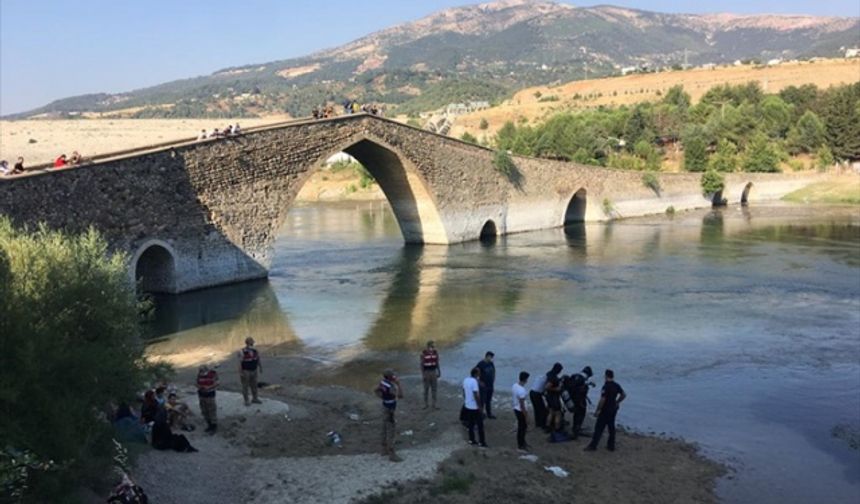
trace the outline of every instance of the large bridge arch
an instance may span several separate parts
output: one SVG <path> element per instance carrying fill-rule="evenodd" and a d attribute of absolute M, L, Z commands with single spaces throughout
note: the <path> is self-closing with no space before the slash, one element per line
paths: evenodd
<path fill-rule="evenodd" d="M 325 160 L 340 152 L 347 153 L 364 166 L 377 182 L 391 207 L 397 221 L 405 242 L 409 244 L 438 243 L 448 243 L 449 239 L 435 199 L 427 183 L 410 161 L 399 154 L 396 148 L 377 138 L 367 135 L 351 138 L 334 148 L 327 150 L 314 160 L 298 181 L 292 197 L 280 218 L 280 224 L 285 219 L 286 213 L 293 202 L 296 194 L 322 165 Z"/>

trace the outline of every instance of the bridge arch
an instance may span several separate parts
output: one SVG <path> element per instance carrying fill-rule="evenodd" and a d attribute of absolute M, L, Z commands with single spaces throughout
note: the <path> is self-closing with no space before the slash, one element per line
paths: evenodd
<path fill-rule="evenodd" d="M 747 183 L 743 190 L 741 197 L 740 202 L 742 206 L 748 206 L 749 202 L 749 194 L 753 186 L 753 182 L 748 182 L 750 183 Z"/>
<path fill-rule="evenodd" d="M 163 241 L 154 239 L 146 242 L 138 248 L 131 261 L 131 271 L 135 272 L 133 278 L 140 291 L 150 293 L 178 293 L 176 269 L 176 253 L 170 245 Z"/>
<path fill-rule="evenodd" d="M 495 223 L 492 219 L 488 219 L 484 224 L 481 229 L 479 236 L 479 240 L 484 243 L 491 243 L 495 242 L 498 236 L 498 231 L 497 227 Z"/>
<path fill-rule="evenodd" d="M 586 213 L 587 201 L 587 191 L 585 188 L 581 188 L 575 192 L 569 201 L 564 214 L 563 226 L 567 226 L 584 222 Z"/>
<path fill-rule="evenodd" d="M 297 186 L 297 190 L 303 186 L 324 161 L 339 152 L 349 154 L 365 167 L 379 185 L 391 207 L 397 221 L 405 242 L 411 244 L 436 243 L 446 243 L 450 241 L 438 211 L 436 201 L 427 183 L 410 161 L 397 153 L 397 149 L 384 141 L 367 135 L 354 137 L 334 148 L 327 151 L 312 163 L 312 168 L 307 170 Z"/>

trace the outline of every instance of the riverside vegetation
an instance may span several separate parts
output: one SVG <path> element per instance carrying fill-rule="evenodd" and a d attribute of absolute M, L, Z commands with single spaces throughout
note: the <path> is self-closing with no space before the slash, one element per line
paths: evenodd
<path fill-rule="evenodd" d="M 112 428 L 103 411 L 117 401 L 133 399 L 144 383 L 167 369 L 149 364 L 143 357 L 136 292 L 128 281 L 124 256 L 108 253 L 107 242 L 93 230 L 74 236 L 41 228 L 33 230 L 17 229 L 5 218 L 0 219 L 0 346 L 4 353 L 0 379 L 0 502 L 74 502 L 77 487 L 104 487 L 115 450 L 111 437 Z"/>

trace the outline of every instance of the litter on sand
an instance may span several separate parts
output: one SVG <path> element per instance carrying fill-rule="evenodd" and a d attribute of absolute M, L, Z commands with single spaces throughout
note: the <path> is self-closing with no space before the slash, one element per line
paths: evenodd
<path fill-rule="evenodd" d="M 523 455 L 519 456 L 519 459 L 525 460 L 531 462 L 537 462 L 538 458 L 538 456 L 533 454 L 525 454 L 527 455 Z"/>
<path fill-rule="evenodd" d="M 545 466 L 544 469 L 549 472 L 550 472 L 556 476 L 562 478 L 569 476 L 569 473 L 563 469 L 557 466 Z"/>
<path fill-rule="evenodd" d="M 415 433 L 411 430 L 407 430 L 402 433 L 403 436 L 411 436 Z"/>

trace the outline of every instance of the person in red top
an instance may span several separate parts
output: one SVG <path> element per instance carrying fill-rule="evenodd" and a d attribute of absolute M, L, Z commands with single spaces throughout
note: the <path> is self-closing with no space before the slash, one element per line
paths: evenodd
<path fill-rule="evenodd" d="M 65 154 L 61 154 L 54 162 L 53 168 L 61 168 L 66 166 L 67 164 L 67 158 Z"/>
<path fill-rule="evenodd" d="M 441 372 L 439 362 L 439 356 L 433 341 L 428 341 L 426 348 L 421 352 L 420 361 L 423 381 L 424 395 L 424 409 L 428 409 L 428 392 L 432 391 L 432 406 L 434 410 L 439 408 L 436 406 L 437 390 L 437 384 L 438 380 L 441 376 Z"/>
<path fill-rule="evenodd" d="M 201 413 L 207 424 L 207 429 L 204 431 L 213 435 L 217 430 L 217 407 L 215 399 L 216 392 L 218 385 L 218 372 L 206 365 L 200 365 L 196 382 Z"/>

